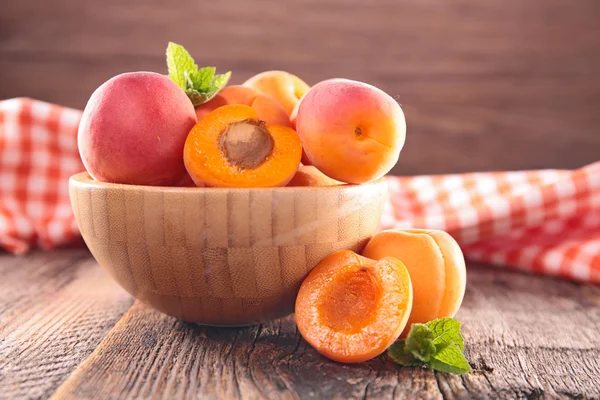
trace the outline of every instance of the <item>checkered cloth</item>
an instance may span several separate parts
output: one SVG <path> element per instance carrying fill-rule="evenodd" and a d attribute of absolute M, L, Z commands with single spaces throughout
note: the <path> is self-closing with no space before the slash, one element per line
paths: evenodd
<path fill-rule="evenodd" d="M 467 259 L 575 280 L 600 283 L 600 162 L 575 171 L 550 170 L 515 172 L 476 173 L 457 175 L 402 177 L 390 177 L 390 199 L 381 222 L 382 229 L 416 227 L 446 230 L 459 241 Z M 78 155 L 76 136 L 80 111 L 28 99 L 0 100 L 0 246 L 14 253 L 25 253 L 33 244 L 48 249 L 79 240 L 79 233 L 70 208 L 67 181 L 69 176 L 84 169 Z"/>

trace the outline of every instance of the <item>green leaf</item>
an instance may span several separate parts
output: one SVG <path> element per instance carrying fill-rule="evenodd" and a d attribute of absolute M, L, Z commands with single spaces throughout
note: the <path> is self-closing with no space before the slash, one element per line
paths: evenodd
<path fill-rule="evenodd" d="M 187 89 L 185 92 L 192 103 L 193 103 L 194 107 L 198 106 L 197 105 L 205 103 L 213 98 L 218 92 L 206 93 L 202 93 L 194 89 Z"/>
<path fill-rule="evenodd" d="M 397 363 L 403 366 L 413 366 L 424 365 L 421 361 L 414 357 L 414 355 L 410 352 L 405 350 L 405 341 L 402 340 L 398 340 L 390 346 L 388 350 L 388 355 Z"/>
<path fill-rule="evenodd" d="M 458 374 L 463 374 L 468 372 L 472 369 L 463 354 L 464 348 L 464 341 L 460 332 L 461 323 L 453 318 L 442 318 L 423 324 L 413 324 L 405 341 L 398 340 L 389 348 L 388 353 L 392 359 L 401 365 L 407 366 L 427 364 L 431 369 L 443 372 Z"/>
<path fill-rule="evenodd" d="M 231 71 L 228 72 L 223 74 L 215 75 L 214 79 L 213 80 L 213 85 L 214 87 L 219 89 L 219 90 L 225 86 L 228 82 L 231 76 Z"/>
<path fill-rule="evenodd" d="M 231 72 L 216 75 L 216 67 L 205 67 L 199 69 L 194 60 L 184 47 L 175 43 L 169 42 L 167 49 L 167 65 L 169 74 L 169 78 L 184 90 L 192 102 L 194 106 L 204 103 L 216 96 L 221 89 L 227 84 L 231 75 Z"/>
<path fill-rule="evenodd" d="M 166 52 L 167 65 L 169 78 L 175 82 L 179 86 L 183 89 L 187 89 L 185 77 L 186 71 L 195 71 L 199 68 L 195 64 L 194 60 L 184 47 L 173 42 L 169 42 Z"/>
<path fill-rule="evenodd" d="M 426 323 L 426 325 L 434 334 L 433 343 L 436 345 L 444 343 L 457 345 L 462 352 L 464 349 L 464 341 L 460 332 L 461 327 L 461 323 L 457 320 L 453 318 L 440 318 Z"/>
<path fill-rule="evenodd" d="M 406 340 L 405 349 L 413 354 L 414 357 L 426 363 L 428 362 L 430 358 L 436 351 L 436 347 L 433 341 L 434 337 L 434 333 L 424 324 L 412 324 L 409 334 Z"/>
<path fill-rule="evenodd" d="M 429 360 L 428 365 L 431 369 L 442 372 L 457 374 L 463 374 L 471 371 L 471 367 L 463 354 L 461 349 L 456 345 L 448 345 L 438 352 Z"/>

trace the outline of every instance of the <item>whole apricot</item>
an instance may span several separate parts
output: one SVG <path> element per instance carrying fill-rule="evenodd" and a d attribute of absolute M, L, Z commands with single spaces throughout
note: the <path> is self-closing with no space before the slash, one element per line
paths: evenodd
<path fill-rule="evenodd" d="M 106 182 L 145 185 L 178 185 L 187 175 L 183 159 L 183 148 L 188 134 L 197 121 L 193 106 L 183 90 L 166 76 L 151 72 L 134 72 L 119 75 L 110 79 L 101 85 L 91 96 L 83 112 L 78 132 L 78 146 L 83 163 L 90 175 L 96 180 Z"/>
<path fill-rule="evenodd" d="M 244 86 L 253 88 L 264 94 L 269 95 L 281 104 L 289 115 L 291 114 L 293 109 L 298 102 L 309 90 L 311 87 L 298 77 L 290 73 L 283 71 L 267 71 L 259 74 L 252 77 L 242 84 Z"/>
<path fill-rule="evenodd" d="M 250 106 L 256 111 L 259 120 L 265 121 L 267 125 L 279 125 L 291 127 L 289 116 L 283 107 L 276 100 L 269 96 L 263 94 L 252 88 L 239 85 L 233 85 L 223 89 L 211 100 L 196 107 L 196 114 L 199 121 L 201 119 L 217 108 L 231 104 L 238 104 Z"/>
<path fill-rule="evenodd" d="M 313 166 L 309 165 L 301 165 L 298 169 L 293 177 L 290 181 L 286 186 L 292 187 L 313 186 L 332 186 L 344 184 L 344 183 L 332 179 L 325 175 Z"/>
<path fill-rule="evenodd" d="M 407 326 L 402 335 L 407 335 L 412 323 L 424 323 L 438 318 L 453 317 L 461 305 L 466 285 L 466 270 L 464 258 L 461 249 L 454 239 L 447 232 L 436 230 L 412 229 L 382 231 L 373 237 L 362 252 L 363 256 L 377 260 L 386 257 L 394 257 L 398 259 L 406 266 L 412 281 L 414 298 L 412 310 Z"/>
<path fill-rule="evenodd" d="M 342 79 L 333 79 L 317 83 L 304 97 L 298 109 L 296 121 L 296 130 L 300 137 L 306 155 L 311 164 L 330 177 L 343 182 L 358 184 L 379 178 L 386 174 L 396 163 L 405 140 L 406 126 L 404 115 L 398 103 L 391 97 L 381 90 L 365 83 Z"/>

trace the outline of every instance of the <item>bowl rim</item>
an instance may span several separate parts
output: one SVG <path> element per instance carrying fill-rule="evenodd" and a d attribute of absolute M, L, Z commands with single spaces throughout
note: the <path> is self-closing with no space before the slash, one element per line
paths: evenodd
<path fill-rule="evenodd" d="M 378 179 L 360 184 L 347 184 L 324 186 L 304 186 L 264 187 L 260 188 L 246 187 L 222 188 L 224 187 L 182 187 L 160 186 L 150 186 L 130 184 L 114 183 L 103 182 L 94 180 L 86 170 L 69 176 L 69 185 L 81 187 L 128 190 L 171 192 L 199 193 L 214 192 L 246 191 L 250 190 L 255 191 L 265 190 L 282 192 L 291 191 L 296 191 L 349 190 L 355 188 L 377 187 L 383 184 L 387 184 L 387 175 Z"/>

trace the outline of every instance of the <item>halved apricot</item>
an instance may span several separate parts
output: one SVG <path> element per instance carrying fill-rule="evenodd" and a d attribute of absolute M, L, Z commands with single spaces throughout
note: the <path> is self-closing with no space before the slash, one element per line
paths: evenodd
<path fill-rule="evenodd" d="M 184 146 L 184 160 L 187 171 L 197 185 L 224 187 L 262 187 L 285 186 L 294 175 L 299 165 L 302 153 L 302 149 L 297 133 L 288 127 L 276 125 L 267 125 L 258 119 L 256 110 L 249 106 L 234 104 L 217 108 L 199 121 L 190 132 Z"/>
<path fill-rule="evenodd" d="M 409 274 L 403 264 L 392 256 L 376 261 L 358 255 L 351 251 L 345 250 L 334 253 L 322 260 L 309 274 L 301 286 L 296 302 L 295 310 L 297 326 L 304 339 L 320 353 L 333 360 L 348 363 L 362 362 L 380 355 L 396 340 L 406 325 L 412 306 L 412 288 Z"/>

